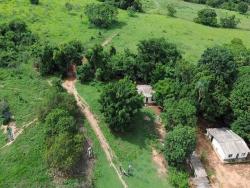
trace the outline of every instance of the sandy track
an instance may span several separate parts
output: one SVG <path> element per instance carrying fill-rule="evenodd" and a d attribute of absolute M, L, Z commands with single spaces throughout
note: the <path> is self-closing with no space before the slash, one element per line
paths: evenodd
<path fill-rule="evenodd" d="M 122 176 L 119 172 L 118 168 L 116 166 L 113 162 L 114 157 L 114 153 L 111 148 L 101 130 L 98 124 L 98 122 L 94 115 L 91 111 L 89 107 L 85 101 L 81 97 L 78 93 L 75 87 L 75 80 L 66 80 L 65 82 L 64 80 L 63 87 L 69 92 L 67 93 L 73 94 L 76 100 L 78 106 L 81 111 L 85 116 L 90 124 L 91 127 L 95 133 L 99 141 L 102 148 L 105 153 L 107 159 L 110 163 L 110 167 L 111 165 L 114 169 L 119 179 L 123 185 L 124 188 L 126 188 L 128 187 Z"/>
<path fill-rule="evenodd" d="M 118 33 L 114 33 L 114 34 L 107 38 L 101 45 L 103 47 L 104 47 L 109 44 L 112 40 L 112 39 L 118 35 Z"/>

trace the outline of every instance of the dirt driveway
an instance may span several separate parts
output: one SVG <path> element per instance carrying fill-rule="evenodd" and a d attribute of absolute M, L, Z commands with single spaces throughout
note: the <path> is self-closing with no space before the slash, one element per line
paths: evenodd
<path fill-rule="evenodd" d="M 250 164 L 243 164 L 245 163 L 237 164 L 224 164 L 220 161 L 212 147 L 210 143 L 206 138 L 203 131 L 199 130 L 197 143 L 197 147 L 196 149 L 198 154 L 201 155 L 202 151 L 207 156 L 205 161 L 205 166 L 208 173 L 208 174 L 212 174 L 210 177 L 211 184 L 213 188 L 249 188 L 250 186 Z"/>

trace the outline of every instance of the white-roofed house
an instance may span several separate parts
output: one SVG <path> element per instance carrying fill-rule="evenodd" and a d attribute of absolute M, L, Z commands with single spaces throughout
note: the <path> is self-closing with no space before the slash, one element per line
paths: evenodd
<path fill-rule="evenodd" d="M 212 143 L 212 145 L 215 151 L 221 160 L 222 161 L 226 163 L 227 162 L 236 162 L 245 161 L 250 153 L 250 150 L 244 140 L 239 136 L 231 130 L 230 130 L 226 128 L 208 128 L 206 134 L 209 139 Z"/>
<path fill-rule="evenodd" d="M 155 103 L 153 96 L 153 95 L 155 92 L 150 85 L 137 85 L 137 92 L 142 95 L 143 95 L 144 99 L 144 103 L 146 104 L 150 104 Z"/>

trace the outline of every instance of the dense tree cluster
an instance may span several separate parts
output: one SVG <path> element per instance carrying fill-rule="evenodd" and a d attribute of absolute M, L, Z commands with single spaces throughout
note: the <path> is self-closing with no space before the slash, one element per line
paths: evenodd
<path fill-rule="evenodd" d="M 208 4 L 206 5 L 216 8 L 220 8 L 235 11 L 237 11 L 243 14 L 247 13 L 250 2 L 249 0 L 183 0 L 185 1 L 194 3 L 203 4 Z"/>
<path fill-rule="evenodd" d="M 177 61 L 181 59 L 181 55 L 179 51 L 175 45 L 167 41 L 163 38 L 157 38 L 141 41 L 138 45 L 138 50 L 137 55 L 128 50 L 124 50 L 124 52 L 115 53 L 109 52 L 104 51 L 101 46 L 94 46 L 93 48 L 89 49 L 86 55 L 88 62 L 80 67 L 78 71 L 78 76 L 82 82 L 89 81 L 95 79 L 105 81 L 127 77 L 137 82 L 154 83 L 167 74 L 169 69 L 176 64 Z"/>
<path fill-rule="evenodd" d="M 61 92 L 57 90 L 55 90 L 48 96 L 47 101 L 43 104 L 39 114 L 41 120 L 44 121 L 44 129 L 46 149 L 45 152 L 45 158 L 49 167 L 66 175 L 70 175 L 73 173 L 75 165 L 79 161 L 83 151 L 84 147 L 83 145 L 85 140 L 84 135 L 79 132 L 79 128 L 76 119 L 75 121 L 77 112 L 76 103 L 73 97 L 69 95 L 65 92 Z"/>
<path fill-rule="evenodd" d="M 84 50 L 82 43 L 78 41 L 71 41 L 71 42 L 60 45 L 57 47 L 47 44 L 44 47 L 43 45 L 38 56 L 38 67 L 39 71 L 42 75 L 61 74 L 59 75 L 65 76 L 67 72 L 68 72 L 72 65 L 81 65 L 83 56 Z"/>
<path fill-rule="evenodd" d="M 143 100 L 141 96 L 137 93 L 136 85 L 131 81 L 127 78 L 125 78 L 113 83 L 111 83 L 104 87 L 103 91 L 100 98 L 100 101 L 102 108 L 101 110 L 104 115 L 106 121 L 112 130 L 117 131 L 123 131 L 127 130 L 132 127 L 130 125 L 134 117 L 139 111 L 142 108 L 143 104 Z"/>
<path fill-rule="evenodd" d="M 240 21 L 235 15 L 229 15 L 220 18 L 220 23 L 218 23 L 217 14 L 215 10 L 213 9 L 206 8 L 201 10 L 200 10 L 197 15 L 197 18 L 194 19 L 195 22 L 205 25 L 215 27 L 220 27 L 218 26 L 225 28 L 236 28 Z"/>
<path fill-rule="evenodd" d="M 100 0 L 98 1 L 105 2 L 109 3 L 119 8 L 124 9 L 133 9 L 131 10 L 136 11 L 141 12 L 142 10 L 142 5 L 140 1 L 141 0 Z"/>
<path fill-rule="evenodd" d="M 231 123 L 231 128 L 238 134 L 249 142 L 250 142 L 250 91 L 250 68 L 249 66 L 245 66 L 240 69 L 240 74 L 239 78 L 236 83 L 235 83 L 230 97 L 232 109 L 233 110 L 234 120 L 232 124 Z"/>
<path fill-rule="evenodd" d="M 107 3 L 98 4 L 94 3 L 90 4 L 88 4 L 85 8 L 85 13 L 89 20 L 91 24 L 95 25 L 95 26 L 103 28 L 107 28 L 111 26 L 113 23 L 117 21 L 117 19 L 118 11 L 116 7 L 111 5 Z"/>
<path fill-rule="evenodd" d="M 22 62 L 27 61 L 32 52 L 32 45 L 36 44 L 37 39 L 31 32 L 27 27 L 26 23 L 20 20 L 14 20 L 7 23 L 9 24 L 4 24 L 0 25 L 0 67 L 14 67 L 18 65 Z"/>

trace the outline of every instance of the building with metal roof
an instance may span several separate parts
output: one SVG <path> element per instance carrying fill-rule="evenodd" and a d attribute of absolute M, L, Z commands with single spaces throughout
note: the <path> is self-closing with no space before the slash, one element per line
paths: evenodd
<path fill-rule="evenodd" d="M 249 154 L 250 154 L 250 150 L 244 140 L 239 136 L 231 130 L 230 130 L 226 128 L 208 128 L 206 134 L 209 139 L 212 143 L 212 145 L 214 149 L 219 157 L 223 162 L 231 162 L 242 161 L 246 160 Z"/>

